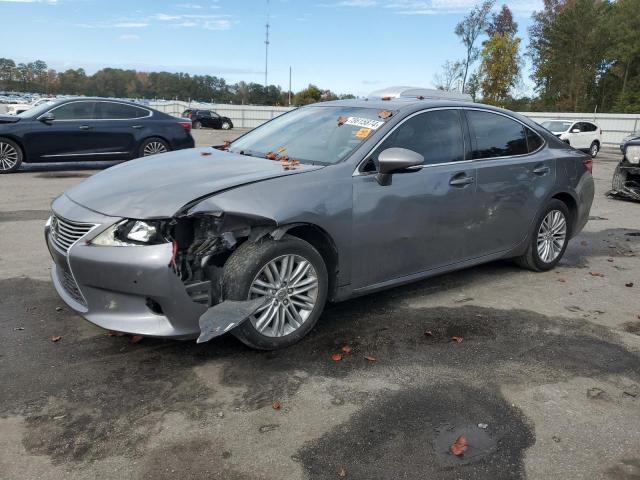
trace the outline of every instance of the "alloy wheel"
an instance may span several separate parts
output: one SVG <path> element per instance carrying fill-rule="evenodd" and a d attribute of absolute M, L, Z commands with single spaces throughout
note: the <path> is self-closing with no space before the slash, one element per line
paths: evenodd
<path fill-rule="evenodd" d="M 557 259 L 562 250 L 566 241 L 567 225 L 565 216 L 560 210 L 551 210 L 544 218 L 540 226 L 537 236 L 537 249 L 538 255 L 543 262 L 550 263 Z"/>
<path fill-rule="evenodd" d="M 19 156 L 18 152 L 10 143 L 0 142 L 0 170 L 5 171 L 11 170 L 17 164 Z"/>
<path fill-rule="evenodd" d="M 167 152 L 167 148 L 162 142 L 156 141 L 152 141 L 145 145 L 143 152 L 144 156 L 148 156 Z"/>
<path fill-rule="evenodd" d="M 594 143 L 591 147 L 590 153 L 592 157 L 594 157 L 598 154 L 599 150 L 598 145 Z"/>
<path fill-rule="evenodd" d="M 265 304 L 249 319 L 258 332 L 269 337 L 282 337 L 291 333 L 300 328 L 309 317 L 315 307 L 318 295 L 318 279 L 317 274 L 312 264 L 302 256 L 292 254 L 281 256 L 271 261 L 262 268 L 251 284 L 249 298 L 267 298 Z"/>

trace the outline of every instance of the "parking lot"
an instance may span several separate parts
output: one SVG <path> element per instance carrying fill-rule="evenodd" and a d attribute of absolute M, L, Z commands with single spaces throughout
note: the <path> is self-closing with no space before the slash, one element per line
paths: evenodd
<path fill-rule="evenodd" d="M 313 333 L 292 348 L 274 352 L 253 352 L 229 335 L 204 344 L 110 335 L 74 314 L 57 296 L 48 278 L 51 262 L 42 234 L 50 203 L 58 194 L 113 163 L 25 165 L 17 174 L 0 176 L 0 384 L 0 477 L 15 479 L 187 479 L 218 478 L 227 480 L 352 478 L 357 479 L 640 479 L 640 204 L 606 198 L 619 154 L 602 152 L 594 163 L 596 194 L 589 224 L 571 243 L 559 267 L 547 273 L 531 273 L 504 261 L 454 273 L 328 307 Z M 198 145 L 218 144 L 242 132 L 194 131 Z M 460 435 L 465 435 L 472 447 L 462 458 L 450 455 L 447 448 Z M 331 354 L 343 352 L 341 361 L 334 361 Z"/>

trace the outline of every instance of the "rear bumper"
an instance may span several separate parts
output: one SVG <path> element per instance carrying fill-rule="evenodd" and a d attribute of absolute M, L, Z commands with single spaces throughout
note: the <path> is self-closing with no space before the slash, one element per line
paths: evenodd
<path fill-rule="evenodd" d="M 588 221 L 595 193 L 595 186 L 592 174 L 586 172 L 581 178 L 576 187 L 577 201 L 577 216 L 572 234 L 574 236 L 580 233 Z"/>
<path fill-rule="evenodd" d="M 45 229 L 46 242 L 55 264 L 52 270 L 52 281 L 59 296 L 75 311 L 92 323 L 105 329 L 147 336 L 179 338 L 196 338 L 200 332 L 198 319 L 207 306 L 193 302 L 186 292 L 184 285 L 169 266 L 172 256 L 172 245 L 168 243 L 159 245 L 135 247 L 107 247 L 86 245 L 86 241 L 120 219 L 112 217 L 96 218 L 96 214 L 76 205 L 72 207 L 74 218 L 70 217 L 58 203 L 71 203 L 63 198 L 54 203 L 54 214 L 72 221 L 98 223 L 100 226 L 72 245 L 67 252 L 62 251 L 52 240 L 49 227 Z M 159 314 L 157 304 L 161 310 Z"/>
<path fill-rule="evenodd" d="M 186 137 L 180 139 L 176 139 L 173 141 L 172 148 L 174 150 L 179 150 L 191 148 L 195 148 L 195 140 L 189 132 Z"/>

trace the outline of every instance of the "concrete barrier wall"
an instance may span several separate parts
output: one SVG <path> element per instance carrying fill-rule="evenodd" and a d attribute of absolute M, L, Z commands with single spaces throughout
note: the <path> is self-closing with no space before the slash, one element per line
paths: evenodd
<path fill-rule="evenodd" d="M 148 106 L 179 117 L 185 109 L 190 108 L 208 109 L 213 110 L 221 115 L 230 117 L 236 128 L 254 128 L 271 119 L 294 108 L 292 107 L 252 106 L 244 105 L 212 104 L 174 101 L 151 101 Z M 603 144 L 607 146 L 617 146 L 623 138 L 633 132 L 640 130 L 640 114 L 605 114 L 534 112 L 520 112 L 524 115 L 539 123 L 549 120 L 585 120 L 594 122 L 603 130 Z"/>

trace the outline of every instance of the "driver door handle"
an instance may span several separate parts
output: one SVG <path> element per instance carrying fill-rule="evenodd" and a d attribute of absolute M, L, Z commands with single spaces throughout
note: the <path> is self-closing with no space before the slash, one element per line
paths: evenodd
<path fill-rule="evenodd" d="M 131 127 L 135 129 L 142 129 L 143 127 L 143 125 L 132 125 Z"/>
<path fill-rule="evenodd" d="M 540 166 L 535 168 L 534 167 L 533 173 L 537 175 L 542 176 L 547 174 L 550 172 L 550 168 L 547 166 Z"/>
<path fill-rule="evenodd" d="M 92 126 L 86 125 L 82 125 L 78 128 L 82 130 L 89 130 L 93 128 Z"/>
<path fill-rule="evenodd" d="M 473 176 L 468 176 L 464 175 L 466 176 L 455 176 L 450 180 L 449 184 L 452 186 L 463 187 L 467 185 L 471 184 L 475 181 Z"/>

